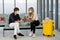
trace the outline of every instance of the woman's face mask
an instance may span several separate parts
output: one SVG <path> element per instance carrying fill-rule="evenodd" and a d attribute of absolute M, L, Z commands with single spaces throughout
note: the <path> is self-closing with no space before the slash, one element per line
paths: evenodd
<path fill-rule="evenodd" d="M 31 9 L 30 11 L 29 9 L 29 13 L 32 13 Z"/>

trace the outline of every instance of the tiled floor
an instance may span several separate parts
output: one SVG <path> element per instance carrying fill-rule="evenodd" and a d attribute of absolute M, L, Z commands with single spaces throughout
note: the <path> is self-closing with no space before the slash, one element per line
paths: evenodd
<path fill-rule="evenodd" d="M 36 37 L 35 38 L 31 37 L 28 36 L 29 32 L 29 30 L 21 30 L 21 34 L 22 33 L 26 36 L 22 37 L 17 36 L 18 39 L 16 40 L 60 40 L 60 32 L 56 31 L 55 32 L 56 36 L 54 37 L 49 37 L 43 36 L 41 32 L 43 31 L 40 29 L 38 30 L 36 30 Z M 5 37 L 3 37 L 2 31 L 4 30 L 0 29 L 0 40 L 15 40 L 13 37 L 13 31 L 5 31 Z"/>

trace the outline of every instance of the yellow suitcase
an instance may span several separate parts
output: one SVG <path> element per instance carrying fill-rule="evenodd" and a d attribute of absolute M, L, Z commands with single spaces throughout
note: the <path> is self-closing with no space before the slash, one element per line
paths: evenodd
<path fill-rule="evenodd" d="M 43 24 L 43 35 L 48 36 L 55 36 L 54 29 L 54 21 L 50 20 L 51 21 L 45 22 Z"/>

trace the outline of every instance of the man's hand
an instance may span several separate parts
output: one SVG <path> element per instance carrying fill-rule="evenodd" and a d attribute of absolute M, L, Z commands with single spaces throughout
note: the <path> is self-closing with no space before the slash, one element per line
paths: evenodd
<path fill-rule="evenodd" d="M 24 20 L 22 19 L 17 22 L 24 22 Z"/>
<path fill-rule="evenodd" d="M 24 20 L 22 19 L 19 21 L 24 22 Z"/>

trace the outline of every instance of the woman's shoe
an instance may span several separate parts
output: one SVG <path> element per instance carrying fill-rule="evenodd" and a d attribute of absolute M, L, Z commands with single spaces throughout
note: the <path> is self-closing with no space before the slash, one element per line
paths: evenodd
<path fill-rule="evenodd" d="M 35 37 L 36 35 L 34 33 L 32 37 Z"/>
<path fill-rule="evenodd" d="M 33 34 L 33 32 L 30 32 L 29 36 L 32 36 Z"/>

